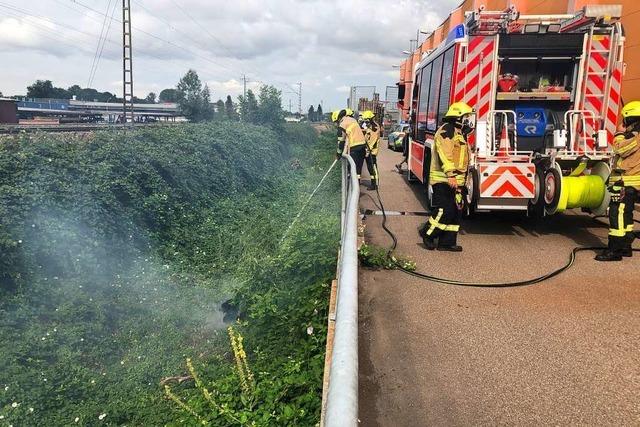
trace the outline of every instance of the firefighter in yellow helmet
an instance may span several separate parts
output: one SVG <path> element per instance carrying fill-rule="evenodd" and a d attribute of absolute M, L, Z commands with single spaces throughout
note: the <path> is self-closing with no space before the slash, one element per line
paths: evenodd
<path fill-rule="evenodd" d="M 610 225 L 608 241 L 608 248 L 596 256 L 597 261 L 621 261 L 623 257 L 631 257 L 633 253 L 631 245 L 635 237 L 633 214 L 635 204 L 640 187 L 640 101 L 632 101 L 624 106 L 622 110 L 623 124 L 623 130 L 615 135 L 613 143 L 613 149 L 615 155 L 612 174 L 609 180 L 609 190 L 611 194 L 611 200 L 609 208 L 609 217 Z"/>
<path fill-rule="evenodd" d="M 379 145 L 381 130 L 380 125 L 375 120 L 375 115 L 372 111 L 368 110 L 361 114 L 363 122 L 363 128 L 367 145 L 367 153 L 366 160 L 367 166 L 371 180 L 371 184 L 369 190 L 376 190 L 379 182 L 379 177 L 377 165 L 377 157 L 379 150 Z"/>
<path fill-rule="evenodd" d="M 432 189 L 432 212 L 428 221 L 420 229 L 420 234 L 427 249 L 431 250 L 436 249 L 444 251 L 458 252 L 462 251 L 462 247 L 457 244 L 457 237 L 463 205 L 463 192 L 469 160 L 469 151 L 466 138 L 474 129 L 472 119 L 475 113 L 470 106 L 462 102 L 456 102 L 451 105 L 443 119 L 443 123 L 436 133 L 431 151 L 431 161 L 429 183 Z"/>
<path fill-rule="evenodd" d="M 358 123 L 353 117 L 348 115 L 348 109 L 344 109 L 337 112 L 332 112 L 332 120 L 338 124 L 338 141 L 337 158 L 341 157 L 343 152 L 349 154 L 355 162 L 357 175 L 359 180 L 365 159 L 366 151 L 366 142 L 365 137 Z M 353 116 L 353 112 L 350 109 L 351 113 Z"/>

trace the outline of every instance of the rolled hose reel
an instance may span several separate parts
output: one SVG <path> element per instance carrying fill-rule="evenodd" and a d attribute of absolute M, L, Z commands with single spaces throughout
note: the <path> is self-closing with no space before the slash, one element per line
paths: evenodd
<path fill-rule="evenodd" d="M 589 175 L 575 176 L 562 176 L 562 171 L 557 164 L 545 173 L 544 188 L 545 207 L 547 214 L 554 214 L 577 208 L 587 209 L 596 215 L 605 215 L 611 198 L 607 188 L 606 182 L 610 174 L 610 167 L 605 162 L 598 162 L 593 166 Z"/>

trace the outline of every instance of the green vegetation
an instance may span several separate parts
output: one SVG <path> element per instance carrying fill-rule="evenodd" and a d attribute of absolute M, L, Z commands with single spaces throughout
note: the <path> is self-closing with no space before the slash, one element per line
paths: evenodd
<path fill-rule="evenodd" d="M 334 275 L 339 228 L 339 176 L 332 176 L 288 238 L 280 245 L 281 235 L 331 162 L 330 136 L 319 138 L 306 126 L 283 126 L 276 130 L 247 124 L 221 122 L 79 135 L 25 134 L 0 140 L 0 394 L 0 425 L 30 426 L 51 425 L 252 425 L 315 425 L 319 416 L 329 282 Z"/>
<path fill-rule="evenodd" d="M 363 244 L 359 249 L 358 253 L 360 262 L 362 266 L 374 269 L 384 269 L 391 270 L 401 268 L 407 270 L 414 271 L 416 267 L 415 262 L 403 257 L 394 255 L 387 249 L 371 244 Z"/>

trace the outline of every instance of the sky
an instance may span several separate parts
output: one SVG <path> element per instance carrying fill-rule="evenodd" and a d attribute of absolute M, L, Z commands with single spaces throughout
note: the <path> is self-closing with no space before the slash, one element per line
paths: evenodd
<path fill-rule="evenodd" d="M 131 0 L 133 33 L 135 95 L 139 97 L 174 86 L 189 68 L 195 69 L 203 81 L 209 85 L 213 100 L 241 94 L 243 89 L 242 76 L 247 76 L 249 89 L 270 83 L 283 91 L 283 107 L 297 109 L 297 83 L 302 82 L 303 111 L 322 102 L 325 111 L 345 106 L 350 86 L 375 86 L 384 99 L 385 87 L 396 83 L 399 71 L 391 67 L 400 63 L 418 29 L 428 32 L 436 28 L 461 0 L 342 0 Z M 55 86 L 66 87 L 76 84 L 118 94 L 122 92 L 122 47 L 121 0 L 0 0 L 0 91 L 5 95 L 25 95 L 27 86 L 37 79 L 51 79 Z M 100 33 L 108 34 L 103 48 L 99 47 Z"/>

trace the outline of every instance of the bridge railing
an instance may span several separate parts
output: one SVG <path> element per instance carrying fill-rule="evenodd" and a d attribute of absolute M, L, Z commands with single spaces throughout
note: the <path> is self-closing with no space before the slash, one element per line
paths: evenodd
<path fill-rule="evenodd" d="M 357 249 L 358 227 L 359 185 L 354 162 L 349 155 L 342 154 L 342 197 L 341 246 L 337 270 L 337 289 L 335 319 L 335 331 L 333 337 L 333 344 L 330 357 L 328 390 L 323 420 L 323 425 L 327 427 L 349 427 L 358 425 L 358 256 Z"/>

